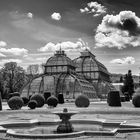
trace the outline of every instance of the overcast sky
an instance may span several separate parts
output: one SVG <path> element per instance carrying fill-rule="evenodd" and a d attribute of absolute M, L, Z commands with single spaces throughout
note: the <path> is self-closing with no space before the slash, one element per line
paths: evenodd
<path fill-rule="evenodd" d="M 40 64 L 45 62 L 54 52 L 60 48 L 64 49 L 70 58 L 76 58 L 79 54 L 79 52 L 86 48 L 90 49 L 97 59 L 106 66 L 110 73 L 127 73 L 128 69 L 131 69 L 133 74 L 140 74 L 140 8 L 140 0 L 99 0 L 95 1 L 85 0 L 0 0 L 0 67 L 2 67 L 4 63 L 11 61 L 16 61 L 17 63 L 25 68 L 31 64 Z"/>

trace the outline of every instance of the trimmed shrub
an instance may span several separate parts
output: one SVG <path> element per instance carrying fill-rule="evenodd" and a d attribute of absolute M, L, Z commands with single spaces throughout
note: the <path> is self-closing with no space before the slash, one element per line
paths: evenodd
<path fill-rule="evenodd" d="M 40 107 L 44 106 L 45 101 L 45 97 L 44 99 L 43 95 L 39 94 L 35 94 L 31 96 L 30 100 L 35 100 L 37 102 L 37 106 L 35 107 Z"/>
<path fill-rule="evenodd" d="M 30 100 L 28 103 L 28 107 L 31 109 L 35 109 L 37 106 L 37 101 L 33 100 Z"/>
<path fill-rule="evenodd" d="M 135 107 L 140 107 L 140 93 L 135 93 L 132 98 L 132 102 Z"/>
<path fill-rule="evenodd" d="M 58 99 L 54 96 L 50 96 L 47 100 L 47 102 L 48 106 L 55 107 L 56 107 L 58 103 Z"/>
<path fill-rule="evenodd" d="M 19 92 L 15 92 L 13 93 L 9 93 L 8 99 L 12 98 L 11 97 L 17 96 L 21 97 L 20 96 Z"/>
<path fill-rule="evenodd" d="M 28 105 L 29 99 L 26 97 L 22 97 L 23 103 L 24 103 L 23 106 L 24 106 Z"/>
<path fill-rule="evenodd" d="M 18 96 L 13 96 L 15 97 L 11 97 L 8 101 L 8 103 L 9 107 L 13 110 L 16 110 L 21 109 L 22 105 L 23 107 L 23 102 L 22 98 Z"/>
<path fill-rule="evenodd" d="M 119 91 L 111 91 L 108 93 L 107 102 L 109 106 L 121 106 L 121 103 Z"/>
<path fill-rule="evenodd" d="M 76 99 L 75 101 L 75 105 L 78 107 L 88 107 L 90 103 L 90 102 L 87 96 L 85 95 L 79 95 Z"/>
<path fill-rule="evenodd" d="M 64 97 L 62 93 L 59 93 L 58 96 L 58 102 L 59 104 L 63 104 L 64 102 Z"/>
<path fill-rule="evenodd" d="M 47 100 L 51 95 L 51 93 L 49 92 L 44 92 L 44 95 L 43 93 L 45 100 L 46 105 L 47 104 Z"/>

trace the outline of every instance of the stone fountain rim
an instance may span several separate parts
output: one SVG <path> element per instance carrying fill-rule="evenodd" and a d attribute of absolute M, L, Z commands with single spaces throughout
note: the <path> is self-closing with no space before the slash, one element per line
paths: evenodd
<path fill-rule="evenodd" d="M 60 115 L 60 114 L 65 115 L 63 114 L 67 115 L 65 114 L 70 115 L 74 115 L 80 113 L 77 111 L 71 111 L 65 112 L 55 111 L 51 113 L 53 114 Z"/>
<path fill-rule="evenodd" d="M 8 123 L 10 122 L 5 123 L 1 123 L 0 126 L 0 133 L 5 132 L 7 136 L 11 136 L 17 138 L 39 138 L 44 139 L 51 138 L 49 139 L 58 138 L 68 138 L 72 137 L 87 136 L 106 136 L 114 136 L 118 133 L 133 132 L 140 132 L 140 125 L 132 124 L 126 124 L 126 121 L 120 122 L 107 122 L 104 120 L 96 119 L 98 120 L 77 120 L 75 119 L 69 120 L 73 123 L 80 123 L 80 125 L 83 121 L 83 123 L 92 124 L 96 124 L 104 126 L 114 126 L 119 127 L 110 131 L 82 131 L 69 133 L 57 134 L 27 134 L 15 133 L 17 132 L 11 129 L 6 128 L 8 125 L 13 127 L 16 126 L 26 125 L 26 127 L 32 127 L 30 126 L 40 125 L 46 123 L 58 124 L 60 121 L 61 120 L 53 121 L 48 121 L 50 122 L 44 121 L 39 121 L 36 119 L 37 120 L 32 120 L 25 122 L 16 122 Z"/>

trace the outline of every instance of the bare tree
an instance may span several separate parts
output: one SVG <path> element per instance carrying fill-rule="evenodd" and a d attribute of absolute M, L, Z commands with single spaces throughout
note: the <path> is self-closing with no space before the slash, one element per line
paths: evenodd
<path fill-rule="evenodd" d="M 30 75 L 31 78 L 37 75 L 42 73 L 43 69 L 42 68 L 39 64 L 35 64 L 33 65 L 29 65 L 27 68 L 27 74 Z"/>

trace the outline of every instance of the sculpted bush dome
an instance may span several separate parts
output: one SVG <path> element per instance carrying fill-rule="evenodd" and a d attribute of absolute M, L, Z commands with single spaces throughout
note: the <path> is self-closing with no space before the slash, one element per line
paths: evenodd
<path fill-rule="evenodd" d="M 37 102 L 37 106 L 35 107 L 40 107 L 44 106 L 45 100 L 44 96 L 40 94 L 39 94 L 35 93 L 37 94 L 32 95 L 30 99 L 31 100 L 35 100 Z"/>
<path fill-rule="evenodd" d="M 21 109 L 24 103 L 23 102 L 22 98 L 18 96 L 13 96 L 15 97 L 11 97 L 8 101 L 8 103 L 9 107 L 13 110 L 16 110 Z"/>
<path fill-rule="evenodd" d="M 6 98 L 7 97 L 9 93 L 17 92 L 20 91 L 21 88 L 25 83 L 27 79 L 26 78 L 25 71 L 22 67 L 18 66 L 16 62 L 7 62 L 9 63 L 5 63 L 2 69 L 0 69 L 0 91 L 2 94 L 2 98 Z"/>
<path fill-rule="evenodd" d="M 132 98 L 132 102 L 135 107 L 140 107 L 140 93 L 135 93 Z"/>
<path fill-rule="evenodd" d="M 76 98 L 75 103 L 75 105 L 78 107 L 88 107 L 90 104 L 90 102 L 87 96 L 85 95 L 80 95 Z"/>
<path fill-rule="evenodd" d="M 48 106 L 52 107 L 56 107 L 58 103 L 58 99 L 54 96 L 50 96 L 47 100 L 47 102 Z"/>

